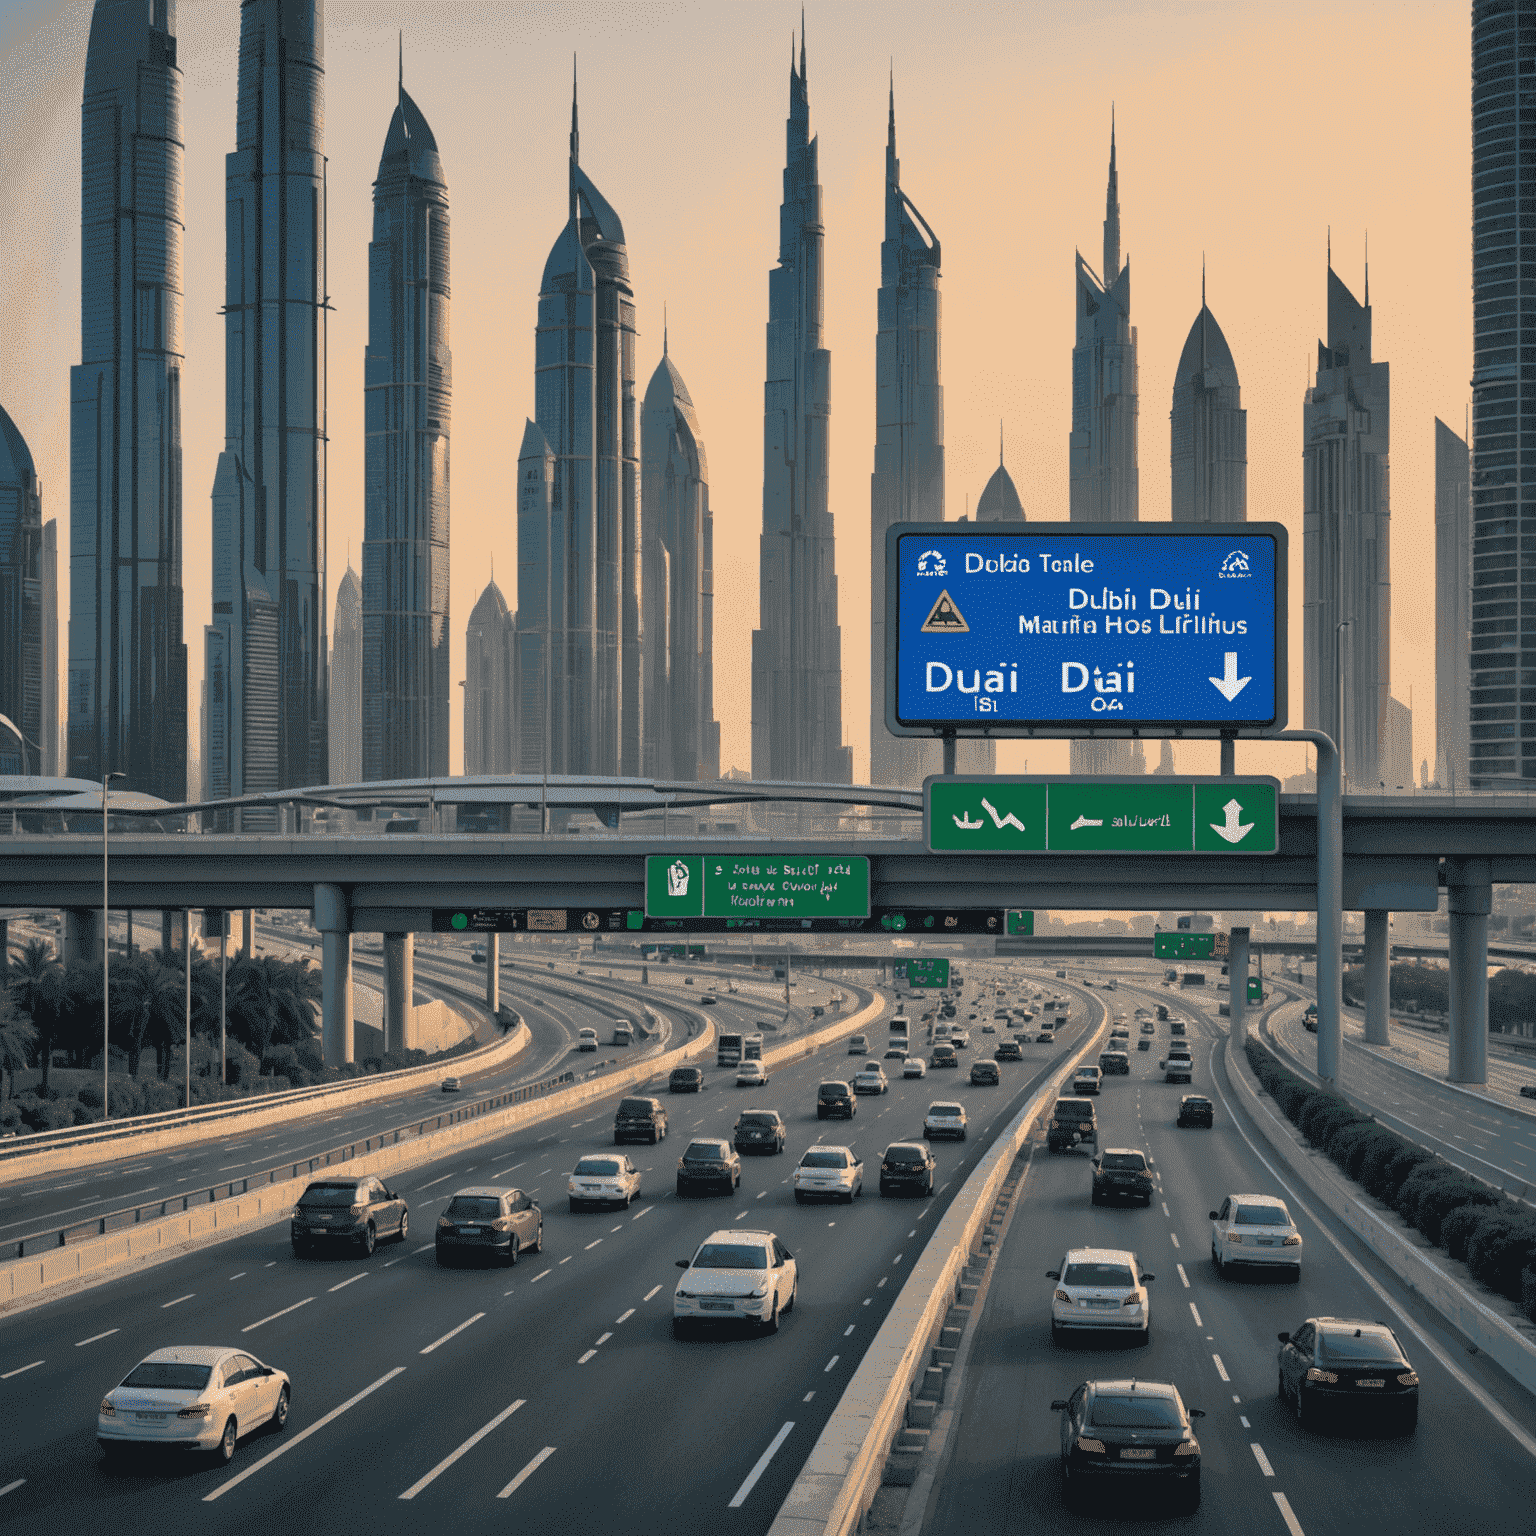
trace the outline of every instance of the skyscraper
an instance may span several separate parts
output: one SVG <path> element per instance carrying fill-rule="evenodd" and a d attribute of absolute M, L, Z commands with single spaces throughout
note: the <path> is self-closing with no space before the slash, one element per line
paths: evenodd
<path fill-rule="evenodd" d="M 1187 337 L 1176 372 L 1171 415 L 1172 521 L 1227 522 L 1246 520 L 1246 411 L 1241 407 L 1238 375 L 1225 336 L 1205 303 L 1204 276 L 1202 272 L 1202 307 Z"/>
<path fill-rule="evenodd" d="M 810 137 L 805 40 L 802 28 L 798 71 L 792 50 L 778 266 L 770 271 L 765 397 L 763 522 L 760 544 L 759 626 L 752 635 L 752 773 L 755 780 L 851 783 L 851 751 L 842 742 L 841 640 L 834 558 L 834 527 L 829 507 L 830 353 L 823 345 L 824 231 L 817 140 Z"/>
<path fill-rule="evenodd" d="M 1389 696 L 1385 714 L 1386 721 L 1378 765 L 1378 781 L 1373 785 L 1356 785 L 1363 792 L 1384 788 L 1389 792 L 1400 790 L 1410 791 L 1414 788 L 1412 755 L 1413 751 L 1412 712 L 1409 706 L 1396 698 Z"/>
<path fill-rule="evenodd" d="M 719 778 L 719 725 L 713 711 L 713 517 L 709 499 L 709 470 L 698 418 L 689 392 L 670 355 L 664 330 L 664 351 L 645 394 L 641 418 L 641 503 L 644 532 L 645 691 L 644 700 L 645 748 L 640 772 L 662 779 L 702 780 Z"/>
<path fill-rule="evenodd" d="M 515 661 L 517 615 L 509 612 L 503 595 L 494 580 L 489 582 L 474 607 L 467 626 L 465 652 L 464 774 L 471 775 L 509 774 L 519 771 L 516 750 L 517 703 L 517 679 Z"/>
<path fill-rule="evenodd" d="M 42 772 L 46 777 L 60 774 L 60 722 L 58 680 L 58 522 L 50 517 L 42 526 L 42 542 L 39 564 L 41 622 L 41 734 L 36 738 L 41 748 Z"/>
<path fill-rule="evenodd" d="M 183 631 L 181 442 L 183 151 L 174 0 L 95 0 L 86 58 L 82 122 L 81 363 L 71 369 L 70 611 L 68 653 L 69 774 L 94 780 L 107 771 L 126 773 L 126 786 L 178 802 L 186 781 L 187 677 Z"/>
<path fill-rule="evenodd" d="M 573 88 L 568 174 L 569 216 L 547 259 L 541 284 L 535 347 L 535 436 L 526 431 L 519 468 L 519 610 L 524 662 L 538 673 L 531 698 L 525 677 L 524 708 L 536 711 L 522 722 L 521 751 L 545 766 L 544 701 L 549 692 L 548 768 L 555 773 L 639 774 L 643 732 L 641 717 L 641 575 L 635 399 L 636 312 L 622 223 L 580 165 L 577 107 Z M 549 451 L 548 514 L 525 501 L 525 474 L 542 475 L 543 450 Z"/>
<path fill-rule="evenodd" d="M 328 728 L 329 782 L 333 784 L 354 784 L 363 780 L 363 638 L 364 632 L 362 586 L 350 563 L 338 585 L 330 657 L 328 691 Z"/>
<path fill-rule="evenodd" d="M 22 733 L 23 741 L 17 764 L 18 772 L 48 773 L 49 733 L 56 739 L 56 725 L 46 719 L 44 526 L 41 517 L 41 493 L 30 451 L 8 414 L 0 406 L 0 712 Z"/>
<path fill-rule="evenodd" d="M 1372 359 L 1368 274 L 1364 303 L 1358 302 L 1330 267 L 1327 274 L 1328 341 L 1319 343 L 1316 382 L 1305 394 L 1303 463 L 1304 563 L 1304 724 L 1336 738 L 1349 782 L 1363 789 L 1379 783 L 1390 693 L 1390 520 L 1389 489 L 1390 365 Z M 1343 675 L 1342 706 L 1337 683 Z"/>
<path fill-rule="evenodd" d="M 205 632 L 207 693 L 205 792 L 211 798 L 322 783 L 329 773 L 325 557 L 326 541 L 326 374 L 327 364 L 326 163 L 323 148 L 323 27 L 319 0 L 241 0 L 236 147 L 226 158 L 225 447 L 218 459 L 212 493 L 213 620 Z M 245 825 L 268 825 L 271 813 L 247 811 Z"/>
<path fill-rule="evenodd" d="M 362 609 L 363 635 L 362 776 L 366 781 L 438 776 L 449 773 L 449 438 L 451 399 L 451 354 L 449 350 L 449 214 L 445 176 L 431 129 L 403 85 L 403 60 L 398 93 L 374 187 L 374 237 L 369 249 L 369 336 L 365 359 L 365 468 Z"/>
<path fill-rule="evenodd" d="M 1474 369 L 1472 378 L 1471 555 L 1479 582 L 1471 605 L 1468 714 L 1471 783 L 1536 777 L 1536 722 L 1519 718 L 1536 693 L 1536 608 L 1520 601 L 1536 558 L 1536 349 L 1536 232 L 1525 226 L 1536 195 L 1536 171 L 1525 132 L 1536 104 L 1536 79 L 1528 65 L 1536 44 L 1536 7 L 1527 0 L 1472 0 L 1472 126 Z"/>
<path fill-rule="evenodd" d="M 975 515 L 976 522 L 1026 521 L 1026 515 L 1014 482 L 1004 463 L 1003 445 L 1000 438 L 999 464 L 985 485 L 977 501 Z"/>
<path fill-rule="evenodd" d="M 1472 584 L 1471 579 L 1472 529 L 1470 514 L 1470 468 L 1467 442 L 1437 417 L 1435 421 L 1435 587 L 1436 599 L 1435 628 L 1436 783 L 1449 791 L 1469 788 L 1469 711 Z"/>

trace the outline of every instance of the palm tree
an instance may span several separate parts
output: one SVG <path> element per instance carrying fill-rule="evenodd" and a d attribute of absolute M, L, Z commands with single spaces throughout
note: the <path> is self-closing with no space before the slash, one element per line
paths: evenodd
<path fill-rule="evenodd" d="M 7 993 L 0 991 L 0 1074 L 9 1074 L 6 1098 L 14 1095 L 14 1078 L 16 1071 L 26 1068 L 38 1038 L 38 1030 L 23 1017 Z"/>
<path fill-rule="evenodd" d="M 114 974 L 111 1018 L 125 1039 L 130 1077 L 137 1078 L 143 1048 L 149 1043 L 156 1052 L 157 1076 L 163 1061 L 168 1061 L 170 1045 L 176 1025 L 183 1019 L 184 991 L 180 975 L 151 956 L 139 955 Z"/>
<path fill-rule="evenodd" d="M 40 1041 L 41 1088 L 47 1094 L 54 1037 L 58 1029 L 63 1000 L 63 972 L 48 944 L 34 940 L 24 946 L 18 958 L 9 965 L 7 978 L 9 995 L 35 1027 L 35 1040 Z"/>

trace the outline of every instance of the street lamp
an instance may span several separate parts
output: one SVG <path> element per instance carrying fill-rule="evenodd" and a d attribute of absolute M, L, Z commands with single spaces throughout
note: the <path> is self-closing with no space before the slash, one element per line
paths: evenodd
<path fill-rule="evenodd" d="M 1341 776 L 1347 778 L 1347 766 L 1344 759 L 1344 733 L 1345 719 L 1344 712 L 1342 631 L 1352 626 L 1352 621 L 1345 619 L 1335 624 L 1335 655 L 1337 728 L 1334 734 L 1340 756 Z"/>
<path fill-rule="evenodd" d="M 109 964 L 108 853 L 109 834 L 108 803 L 108 788 L 110 781 L 127 777 L 125 772 L 107 772 L 104 768 L 102 781 L 103 887 L 102 920 L 103 954 L 103 1120 L 109 1119 L 109 1060 L 110 1038 Z"/>

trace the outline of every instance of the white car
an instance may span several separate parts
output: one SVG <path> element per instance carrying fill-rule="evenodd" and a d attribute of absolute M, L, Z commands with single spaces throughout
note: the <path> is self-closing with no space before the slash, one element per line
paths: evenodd
<path fill-rule="evenodd" d="M 1218 1274 L 1224 1274 L 1229 1267 L 1250 1265 L 1286 1269 L 1292 1282 L 1299 1281 L 1303 1240 L 1283 1200 L 1273 1196 L 1249 1194 L 1232 1194 L 1225 1198 L 1219 1209 L 1211 1212 L 1211 1255 Z"/>
<path fill-rule="evenodd" d="M 781 1315 L 792 1310 L 796 1299 L 798 1274 L 795 1260 L 775 1234 L 765 1231 L 725 1229 L 710 1233 L 690 1259 L 675 1261 L 685 1272 L 674 1291 L 673 1336 L 680 1339 L 698 1325 L 710 1322 L 748 1322 L 768 1333 L 777 1332 Z"/>
<path fill-rule="evenodd" d="M 568 1178 L 569 1209 L 573 1214 L 588 1207 L 621 1206 L 626 1209 L 641 1193 L 641 1174 L 625 1154 L 605 1153 L 581 1157 Z"/>
<path fill-rule="evenodd" d="M 120 1457 L 130 1446 L 163 1446 L 211 1453 L 221 1463 L 232 1459 L 237 1438 L 270 1423 L 279 1431 L 285 1426 L 291 1402 L 288 1374 L 263 1364 L 255 1357 L 226 1346 L 172 1346 L 156 1350 L 133 1368 L 118 1386 L 107 1392 L 99 1407 L 97 1440 L 108 1458 Z"/>
<path fill-rule="evenodd" d="M 930 1105 L 925 1117 L 923 1135 L 926 1140 L 939 1136 L 947 1136 L 965 1141 L 967 1134 L 967 1119 L 964 1107 L 956 1101 L 938 1101 Z"/>
<path fill-rule="evenodd" d="M 848 1045 L 848 1055 L 864 1055 L 868 1053 L 869 1044 L 867 1035 L 857 1034 L 850 1038 Z"/>
<path fill-rule="evenodd" d="M 1155 1277 L 1142 1272 L 1137 1257 L 1132 1251 L 1103 1248 L 1084 1248 L 1068 1251 L 1058 1270 L 1047 1271 L 1047 1278 L 1056 1282 L 1051 1309 L 1052 1338 L 1057 1341 L 1064 1333 L 1074 1331 L 1134 1332 L 1140 1345 L 1150 1342 L 1150 1297 L 1146 1287 Z"/>
<path fill-rule="evenodd" d="M 738 1086 L 760 1086 L 768 1083 L 771 1078 L 760 1059 L 741 1062 L 737 1072 L 736 1082 Z"/>
<path fill-rule="evenodd" d="M 587 1027 L 579 1030 L 577 1040 L 579 1052 L 595 1052 L 598 1048 L 599 1042 L 597 1032 L 594 1028 Z"/>
<path fill-rule="evenodd" d="M 815 1145 L 807 1150 L 794 1171 L 792 1183 L 796 1202 L 802 1203 L 811 1198 L 831 1198 L 850 1203 L 863 1192 L 863 1164 L 850 1147 L 831 1145 Z"/>
<path fill-rule="evenodd" d="M 911 1056 L 906 1058 L 903 1063 L 903 1076 L 907 1079 L 926 1077 L 927 1063 L 920 1057 Z"/>
<path fill-rule="evenodd" d="M 855 1094 L 873 1094 L 880 1095 L 888 1092 L 889 1084 L 883 1069 L 874 1063 L 864 1068 L 855 1076 L 852 1086 Z"/>

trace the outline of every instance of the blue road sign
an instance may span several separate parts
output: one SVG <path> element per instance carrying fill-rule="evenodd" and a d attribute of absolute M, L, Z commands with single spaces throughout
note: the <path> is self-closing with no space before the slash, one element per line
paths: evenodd
<path fill-rule="evenodd" d="M 1156 730 L 1258 732 L 1283 728 L 1286 716 L 1287 531 L 1280 524 L 903 524 L 892 526 L 887 539 L 887 724 L 895 734 L 1007 735 L 1056 730 L 1068 735 Z"/>

